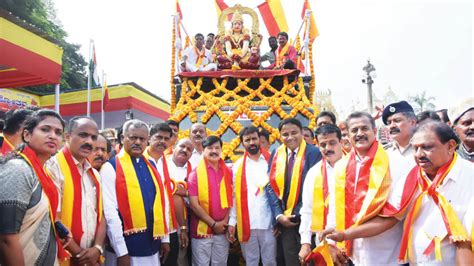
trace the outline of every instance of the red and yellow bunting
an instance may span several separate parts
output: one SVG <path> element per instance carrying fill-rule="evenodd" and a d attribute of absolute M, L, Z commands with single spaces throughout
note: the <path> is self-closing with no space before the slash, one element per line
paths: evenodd
<path fill-rule="evenodd" d="M 147 227 L 145 209 L 140 185 L 130 155 L 122 149 L 116 157 L 116 184 L 118 208 L 123 221 L 124 231 L 125 235 L 146 231 Z M 164 188 L 160 177 L 156 169 L 151 165 L 149 161 L 142 157 L 146 164 L 154 182 L 156 194 L 153 209 L 154 220 L 153 229 L 153 238 L 161 238 L 168 234 L 168 229 L 165 212 L 166 213 Z"/>
<path fill-rule="evenodd" d="M 0 87 L 15 87 L 44 84 L 52 84 L 59 83 L 61 77 L 62 49 L 57 45 L 15 23 L 5 18 L 0 16 L 0 65 L 8 67 L 8 71 L 2 71 L 0 74 Z"/>

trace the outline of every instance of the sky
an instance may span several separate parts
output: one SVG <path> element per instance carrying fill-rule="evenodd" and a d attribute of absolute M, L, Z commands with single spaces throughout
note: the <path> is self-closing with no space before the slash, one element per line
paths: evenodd
<path fill-rule="evenodd" d="M 435 97 L 434 103 L 438 109 L 452 107 L 469 97 L 474 97 L 473 83 L 472 52 L 473 3 L 469 0 L 310 0 L 320 34 L 313 46 L 316 84 L 316 90 L 331 90 L 334 105 L 339 112 L 347 112 L 349 107 L 354 104 L 366 109 L 367 87 L 361 81 L 363 74 L 362 68 L 369 58 L 377 70 L 373 88 L 376 98 L 383 98 L 389 86 L 402 100 L 426 90 L 428 96 Z M 108 84 L 134 82 L 166 100 L 170 99 L 171 37 L 175 0 L 84 0 L 80 1 L 54 0 L 58 18 L 69 35 L 68 41 L 82 45 L 81 52 L 88 61 L 90 39 L 94 40 L 99 70 L 105 72 Z M 189 34 L 217 32 L 217 14 L 213 0 L 179 0 L 183 15 L 183 24 Z M 281 0 L 289 27 L 290 38 L 294 38 L 301 23 L 300 17 L 303 0 Z M 253 8 L 258 13 L 257 5 L 263 0 L 224 0 L 230 7 L 237 3 Z M 269 50 L 266 40 L 268 36 L 264 23 L 260 19 L 260 32 L 265 36 L 261 47 L 262 53 Z"/>

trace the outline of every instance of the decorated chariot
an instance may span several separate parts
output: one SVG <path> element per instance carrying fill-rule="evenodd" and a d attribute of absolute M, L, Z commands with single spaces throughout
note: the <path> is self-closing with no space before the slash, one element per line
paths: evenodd
<path fill-rule="evenodd" d="M 179 63 L 182 55 L 179 51 L 177 30 L 180 26 L 179 15 L 175 16 L 172 45 L 173 49 L 171 81 L 171 119 L 180 122 L 180 137 L 185 137 L 189 135 L 189 129 L 193 123 L 200 122 L 206 125 L 209 135 L 216 135 L 221 137 L 224 143 L 223 156 L 227 159 L 236 160 L 243 151 L 238 134 L 243 127 L 253 125 L 267 130 L 270 134 L 270 142 L 275 148 L 279 141 L 278 123 L 283 119 L 291 117 L 297 117 L 305 127 L 315 128 L 315 120 L 318 110 L 312 100 L 315 91 L 314 68 L 312 60 L 312 44 L 305 39 L 303 49 L 298 35 L 295 40 L 295 47 L 300 53 L 301 64 L 305 60 L 306 66 L 304 73 L 297 69 L 262 69 L 259 60 L 259 49 L 262 38 L 259 29 L 258 16 L 254 10 L 240 5 L 236 5 L 222 11 L 218 20 L 218 33 L 212 50 L 212 54 L 218 67 L 218 71 L 208 71 L 186 72 L 180 70 Z M 249 31 L 245 28 L 243 18 L 247 14 L 252 20 L 252 25 Z M 231 16 L 231 29 L 225 29 L 225 22 Z M 308 55 L 304 59 L 303 54 Z"/>

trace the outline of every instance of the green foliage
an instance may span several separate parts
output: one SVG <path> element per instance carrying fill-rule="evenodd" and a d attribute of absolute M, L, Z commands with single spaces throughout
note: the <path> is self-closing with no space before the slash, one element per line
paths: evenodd
<path fill-rule="evenodd" d="M 431 102 L 436 99 L 434 98 L 436 97 L 428 96 L 426 95 L 426 91 L 422 91 L 422 92 L 414 96 L 410 96 L 409 98 L 416 112 L 420 112 L 428 110 L 433 110 L 437 107 Z"/>
<path fill-rule="evenodd" d="M 63 48 L 61 89 L 62 91 L 74 88 L 83 88 L 87 86 L 86 69 L 87 64 L 83 56 L 79 53 L 80 45 L 76 44 L 71 44 L 66 41 L 67 33 L 62 26 L 57 20 L 54 5 L 51 0 L 0 0 L 0 8 L 10 12 L 17 17 L 26 22 L 33 25 L 52 38 L 58 41 L 58 45 Z M 27 88 L 30 90 L 36 90 L 39 92 L 52 92 L 54 87 L 51 85 L 35 86 Z"/>

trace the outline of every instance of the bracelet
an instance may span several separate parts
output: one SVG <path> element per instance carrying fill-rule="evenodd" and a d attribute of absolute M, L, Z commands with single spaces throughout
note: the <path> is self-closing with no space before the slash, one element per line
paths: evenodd
<path fill-rule="evenodd" d="M 95 248 L 99 250 L 101 256 L 102 254 L 103 256 L 103 248 L 98 244 L 97 244 L 93 246 L 95 247 Z"/>
<path fill-rule="evenodd" d="M 181 225 L 180 230 L 187 230 L 187 226 L 182 226 Z"/>
<path fill-rule="evenodd" d="M 215 223 L 217 222 L 214 222 L 211 227 L 212 230 L 215 226 L 217 224 Z"/>

